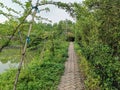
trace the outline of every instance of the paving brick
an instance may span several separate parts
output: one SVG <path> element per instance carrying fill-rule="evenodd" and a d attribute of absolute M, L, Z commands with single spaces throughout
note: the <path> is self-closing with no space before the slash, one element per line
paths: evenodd
<path fill-rule="evenodd" d="M 84 90 L 84 84 L 81 82 L 82 78 L 80 76 L 79 68 L 78 67 L 77 58 L 74 50 L 74 46 L 73 42 L 71 42 L 69 48 L 69 52 L 68 50 L 69 57 L 66 62 L 65 65 L 65 71 L 62 77 L 61 78 L 60 85 L 59 83 L 58 90 Z"/>

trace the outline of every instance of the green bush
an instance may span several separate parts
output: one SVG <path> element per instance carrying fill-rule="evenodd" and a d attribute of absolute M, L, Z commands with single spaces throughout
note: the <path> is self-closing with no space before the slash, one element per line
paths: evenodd
<path fill-rule="evenodd" d="M 47 53 L 44 57 L 43 59 L 37 58 L 40 56 L 36 54 L 36 56 L 33 61 L 32 60 L 30 64 L 28 64 L 28 66 L 26 68 L 21 70 L 21 73 L 18 81 L 17 90 L 57 90 L 57 87 L 60 81 L 61 75 L 63 74 L 64 70 L 64 63 L 67 57 L 68 49 L 67 50 L 68 46 L 68 43 L 64 42 L 64 45 L 60 44 L 56 47 L 60 47 L 58 49 L 54 49 L 57 51 L 55 51 L 55 55 L 53 57 L 52 55 L 47 49 L 47 52 L 45 51 Z M 16 70 L 10 70 L 4 73 L 0 74 L 0 90 L 11 90 L 13 89 L 13 85 L 14 83 Z"/>
<path fill-rule="evenodd" d="M 109 46 L 101 44 L 98 44 L 90 46 L 79 48 L 79 50 L 80 48 L 82 53 L 85 57 L 86 60 L 87 58 L 87 62 L 91 64 L 90 65 L 89 67 L 91 67 L 89 71 L 92 71 L 92 77 L 90 75 L 89 77 L 88 75 L 87 80 L 88 78 L 87 83 L 88 85 L 88 80 L 93 77 L 96 77 L 100 79 L 98 79 L 99 81 L 99 87 L 101 87 L 101 89 L 108 90 L 119 90 L 120 88 L 120 72 L 119 67 L 120 69 L 119 59 L 118 61 L 117 57 L 113 56 L 113 51 Z M 89 80 L 89 84 L 90 84 L 92 80 L 90 82 Z M 93 85 L 92 83 L 91 86 Z M 86 70 L 85 72 L 87 72 Z M 85 62 L 84 63 L 85 65 Z M 95 81 L 96 83 L 96 80 Z"/>
<path fill-rule="evenodd" d="M 83 56 L 85 55 L 82 55 L 82 53 L 81 49 L 78 44 L 75 43 L 75 49 L 77 53 L 79 60 L 79 62 L 80 70 L 83 76 L 82 78 L 84 78 L 85 88 L 87 90 L 99 90 L 100 77 L 94 72 L 94 69 L 90 62 L 86 60 L 87 59 Z"/>

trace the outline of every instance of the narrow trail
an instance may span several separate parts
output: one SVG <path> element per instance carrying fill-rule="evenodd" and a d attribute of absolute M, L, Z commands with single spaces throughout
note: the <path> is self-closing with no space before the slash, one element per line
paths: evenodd
<path fill-rule="evenodd" d="M 58 90 L 84 90 L 84 85 L 82 81 L 82 77 L 81 79 L 80 74 L 78 64 L 76 55 L 74 50 L 74 46 L 73 42 L 70 42 L 69 50 L 68 53 L 69 57 L 65 64 L 65 70 L 64 74 L 61 79 L 60 83 L 58 87 Z"/>

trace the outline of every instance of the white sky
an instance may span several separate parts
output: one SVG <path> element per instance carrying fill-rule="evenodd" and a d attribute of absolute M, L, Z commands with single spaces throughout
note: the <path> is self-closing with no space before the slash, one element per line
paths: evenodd
<path fill-rule="evenodd" d="M 48 5 L 46 6 L 50 8 L 50 12 L 46 12 L 48 13 L 44 12 L 44 11 L 39 13 L 40 15 L 41 16 L 45 18 L 50 18 L 48 19 L 52 20 L 53 23 L 58 22 L 61 20 L 63 20 L 68 19 L 73 20 L 71 16 L 70 18 L 70 15 L 63 10 L 62 9 L 58 9 L 56 6 L 50 5 Z M 2 2 L 7 6 L 12 8 L 18 11 L 22 11 L 22 9 L 18 6 L 12 3 L 11 0 L 0 0 L 0 2 Z M 52 0 L 55 1 L 59 1 L 68 3 L 71 2 L 71 3 L 76 2 L 80 3 L 84 0 Z M 1 14 L 0 17 L 0 23 L 5 21 L 6 20 L 5 17 L 4 18 Z M 26 0 L 19 0 L 23 2 L 28 1 Z M 41 6 L 43 7 L 39 7 L 42 8 L 47 7 L 45 6 Z M 32 0 L 35 1 L 32 3 L 36 2 L 36 0 Z M 5 9 L 4 11 L 6 12 Z"/>

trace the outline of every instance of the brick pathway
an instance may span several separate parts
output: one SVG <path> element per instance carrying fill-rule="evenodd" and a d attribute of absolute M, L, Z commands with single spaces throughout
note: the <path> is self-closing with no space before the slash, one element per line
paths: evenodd
<path fill-rule="evenodd" d="M 72 42 L 70 42 L 69 51 L 68 50 L 69 57 L 65 64 L 65 70 L 64 74 L 61 79 L 61 81 L 58 87 L 58 90 L 84 90 L 84 84 L 82 82 L 82 77 L 81 79 L 80 74 L 77 62 L 77 58 L 74 51 L 74 46 Z"/>

